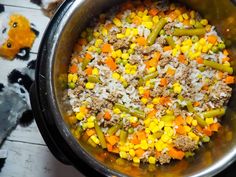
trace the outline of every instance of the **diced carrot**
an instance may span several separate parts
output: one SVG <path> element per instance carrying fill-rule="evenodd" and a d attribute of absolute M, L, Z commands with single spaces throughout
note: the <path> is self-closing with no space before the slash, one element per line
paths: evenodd
<path fill-rule="evenodd" d="M 194 102 L 193 106 L 194 104 L 194 107 L 198 107 L 200 104 L 200 102 Z"/>
<path fill-rule="evenodd" d="M 202 91 L 203 90 L 207 91 L 209 88 L 209 86 L 207 85 L 205 85 L 202 87 Z"/>
<path fill-rule="evenodd" d="M 144 2 L 142 2 L 146 5 L 144 6 L 150 7 L 152 4 L 152 0 L 144 0 Z"/>
<path fill-rule="evenodd" d="M 186 59 L 184 55 L 179 55 L 178 59 L 179 61 L 180 62 L 186 64 L 187 64 L 187 63 Z"/>
<path fill-rule="evenodd" d="M 150 96 L 150 90 L 145 90 L 143 94 L 144 99 L 145 98 L 149 98 Z"/>
<path fill-rule="evenodd" d="M 234 76 L 227 76 L 224 81 L 225 81 L 226 84 L 234 84 L 235 83 L 235 79 Z"/>
<path fill-rule="evenodd" d="M 110 136 L 107 136 L 105 137 L 107 141 L 108 142 L 110 142 L 108 143 L 112 145 L 112 146 L 119 142 L 119 137 L 118 137 L 114 135 Z"/>
<path fill-rule="evenodd" d="M 230 58 L 228 57 L 224 58 L 222 60 L 223 63 L 226 62 L 230 61 Z"/>
<path fill-rule="evenodd" d="M 175 122 L 176 125 L 181 125 L 185 123 L 185 121 L 182 116 L 180 116 L 180 115 L 176 117 Z"/>
<path fill-rule="evenodd" d="M 134 137 L 131 139 L 131 143 L 135 145 L 140 143 L 140 141 L 137 136 L 136 134 L 132 136 Z"/>
<path fill-rule="evenodd" d="M 161 53 L 160 52 L 156 52 L 153 54 L 153 58 L 156 58 L 157 60 L 158 62 L 161 57 Z"/>
<path fill-rule="evenodd" d="M 196 128 L 197 131 L 201 133 L 203 133 L 203 130 L 201 126 L 197 125 Z"/>
<path fill-rule="evenodd" d="M 95 132 L 96 134 L 95 129 L 88 129 L 87 128 L 86 133 L 89 137 L 95 134 Z"/>
<path fill-rule="evenodd" d="M 107 110 L 104 114 L 104 119 L 109 120 L 111 119 L 111 115 Z"/>
<path fill-rule="evenodd" d="M 172 50 L 172 47 L 170 46 L 164 46 L 163 49 L 164 52 L 171 50 Z"/>
<path fill-rule="evenodd" d="M 74 74 L 77 73 L 78 69 L 78 66 L 76 64 L 72 64 L 70 68 L 69 69 L 70 73 Z"/>
<path fill-rule="evenodd" d="M 146 39 L 143 37 L 138 37 L 136 40 L 136 41 L 139 45 L 144 46 L 146 45 Z"/>
<path fill-rule="evenodd" d="M 123 15 L 123 14 L 124 13 L 120 12 L 116 14 L 116 18 L 121 19 Z"/>
<path fill-rule="evenodd" d="M 154 109 L 148 113 L 147 117 L 150 118 L 155 117 L 155 116 L 157 112 L 157 111 L 158 110 Z"/>
<path fill-rule="evenodd" d="M 185 154 L 183 151 L 178 150 L 174 148 L 171 148 L 168 152 L 169 156 L 173 158 L 174 159 L 182 160 L 184 158 Z"/>
<path fill-rule="evenodd" d="M 190 25 L 190 21 L 188 20 L 184 20 L 182 23 L 185 25 Z"/>
<path fill-rule="evenodd" d="M 112 23 L 108 23 L 103 26 L 108 30 L 110 30 L 113 26 L 113 24 Z"/>
<path fill-rule="evenodd" d="M 88 67 L 85 71 L 87 75 L 91 75 L 92 73 L 93 68 L 92 67 Z"/>
<path fill-rule="evenodd" d="M 82 61 L 83 63 L 83 58 L 81 57 L 76 57 L 76 60 L 81 63 Z"/>
<path fill-rule="evenodd" d="M 203 129 L 203 133 L 208 136 L 211 136 L 212 135 L 212 131 L 209 126 Z"/>
<path fill-rule="evenodd" d="M 175 74 L 175 69 L 169 68 L 168 67 L 166 74 L 172 76 Z"/>
<path fill-rule="evenodd" d="M 196 59 L 197 63 L 199 64 L 203 64 L 203 58 L 199 57 L 197 58 Z"/>
<path fill-rule="evenodd" d="M 140 139 L 140 141 L 146 138 L 146 134 L 145 131 L 138 131 L 136 134 L 138 138 L 139 141 Z"/>
<path fill-rule="evenodd" d="M 136 126 L 140 125 L 140 122 L 135 122 L 137 123 L 131 123 L 132 128 L 133 127 L 138 127 Z"/>
<path fill-rule="evenodd" d="M 217 36 L 213 35 L 209 35 L 207 39 L 208 41 L 209 42 L 214 45 L 217 41 Z"/>
<path fill-rule="evenodd" d="M 152 8 L 149 10 L 149 14 L 152 16 L 153 16 L 157 15 L 159 11 L 158 10 L 157 8 Z"/>
<path fill-rule="evenodd" d="M 85 107 L 87 106 L 81 106 L 80 108 L 80 112 L 84 114 L 87 114 L 88 112 L 88 108 Z"/>
<path fill-rule="evenodd" d="M 123 11 L 124 10 L 131 9 L 134 7 L 132 3 L 130 1 L 126 1 L 128 2 L 123 3 L 121 7 Z"/>
<path fill-rule="evenodd" d="M 140 17 L 136 16 L 135 16 L 132 21 L 134 24 L 139 25 L 141 24 L 142 19 Z"/>
<path fill-rule="evenodd" d="M 112 152 L 115 153 L 119 153 L 120 152 L 118 148 L 119 147 L 113 146 L 112 149 L 113 147 Z"/>
<path fill-rule="evenodd" d="M 85 54 L 85 58 L 91 60 L 93 58 L 91 54 L 87 53 Z"/>
<path fill-rule="evenodd" d="M 186 134 L 186 130 L 185 130 L 184 126 L 180 125 L 179 124 L 177 130 L 176 128 L 176 133 L 181 134 L 179 135 L 183 135 Z"/>
<path fill-rule="evenodd" d="M 162 152 L 156 151 L 155 153 L 155 157 L 158 158 L 160 157 L 161 153 Z"/>
<path fill-rule="evenodd" d="M 81 45 L 77 43 L 74 47 L 74 51 L 77 52 L 81 52 L 82 50 L 82 46 Z"/>
<path fill-rule="evenodd" d="M 217 74 L 218 79 L 223 79 L 223 72 L 219 71 Z"/>
<path fill-rule="evenodd" d="M 111 44 L 105 43 L 107 44 L 103 44 L 101 49 L 103 53 L 110 53 L 112 50 Z"/>
<path fill-rule="evenodd" d="M 226 56 L 230 55 L 229 54 L 229 52 L 225 49 L 224 48 L 223 54 Z"/>
<path fill-rule="evenodd" d="M 174 19 L 178 18 L 178 14 L 174 11 L 172 11 L 168 16 L 173 20 L 176 20 Z"/>
<path fill-rule="evenodd" d="M 110 57 L 108 57 L 105 61 L 106 65 L 113 71 L 116 70 L 117 66 L 113 59 Z"/>
<path fill-rule="evenodd" d="M 153 59 L 149 60 L 149 66 L 154 67 L 156 67 L 158 63 L 158 62 L 157 58 L 151 58 Z"/>
<path fill-rule="evenodd" d="M 160 104 L 163 105 L 168 105 L 166 104 L 170 103 L 170 101 L 171 101 L 169 97 L 161 97 L 160 100 Z"/>
<path fill-rule="evenodd" d="M 167 86 L 168 83 L 166 78 L 161 78 L 160 83 L 161 86 Z"/>
<path fill-rule="evenodd" d="M 146 69 L 149 69 L 150 67 L 149 61 L 144 61 L 145 66 L 146 64 Z"/>
<path fill-rule="evenodd" d="M 216 132 L 218 131 L 221 126 L 220 123 L 214 123 L 210 125 L 210 127 L 211 131 Z"/>
<path fill-rule="evenodd" d="M 82 46 L 87 44 L 87 40 L 84 38 L 80 38 L 78 41 L 78 43 Z"/>
<path fill-rule="evenodd" d="M 113 148 L 113 146 L 111 144 L 107 143 L 106 146 L 107 144 L 107 148 L 108 152 L 112 152 Z"/>
<path fill-rule="evenodd" d="M 135 149 L 135 153 L 137 157 L 141 157 L 144 153 L 145 151 L 143 149 L 139 148 L 136 150 Z"/>
<path fill-rule="evenodd" d="M 142 11 L 142 13 L 145 9 L 145 6 L 144 5 L 140 5 L 137 7 L 137 11 Z"/>

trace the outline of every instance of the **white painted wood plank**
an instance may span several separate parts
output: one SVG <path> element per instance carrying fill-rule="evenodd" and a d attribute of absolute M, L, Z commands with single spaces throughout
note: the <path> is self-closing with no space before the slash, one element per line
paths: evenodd
<path fill-rule="evenodd" d="M 23 127 L 19 125 L 16 128 L 7 138 L 7 140 L 15 141 L 19 142 L 23 142 L 37 144 L 41 144 L 45 145 L 45 143 L 41 135 L 35 122 L 35 120 L 31 125 L 27 127 Z"/>
<path fill-rule="evenodd" d="M 47 26 L 50 19 L 44 15 L 42 11 L 41 10 L 29 9 L 19 7 L 5 6 L 5 11 L 11 13 L 18 13 L 24 15 L 27 19 L 28 17 L 29 21 L 35 25 L 37 30 L 40 32 L 38 37 L 36 39 L 32 47 L 31 52 L 37 53 L 38 51 L 39 45 L 42 38 L 44 32 Z M 14 0 L 9 0 L 12 1 Z M 0 1 L 1 3 L 1 0 Z"/>
<path fill-rule="evenodd" d="M 32 60 L 35 60 L 37 57 L 37 55 L 32 53 L 30 53 L 29 59 L 26 63 L 26 61 L 19 60 L 21 59 L 14 59 L 13 61 L 7 60 L 1 57 L 0 58 L 0 82 L 4 84 L 5 85 L 7 85 L 7 77 L 10 72 L 15 68 L 21 68 L 26 67 L 28 62 Z"/>
<path fill-rule="evenodd" d="M 21 7 L 32 8 L 37 9 L 41 9 L 41 7 L 36 4 L 30 2 L 30 0 L 0 0 L 0 3 L 6 5 L 16 6 Z"/>
<path fill-rule="evenodd" d="M 46 146 L 42 146 L 23 143 L 6 141 L 1 149 L 8 149 L 8 157 L 3 168 L 1 174 L 0 172 L 0 177 L 83 177 L 83 175 L 77 171 L 77 170 L 70 166 L 66 166 L 61 163 L 55 159 Z"/>

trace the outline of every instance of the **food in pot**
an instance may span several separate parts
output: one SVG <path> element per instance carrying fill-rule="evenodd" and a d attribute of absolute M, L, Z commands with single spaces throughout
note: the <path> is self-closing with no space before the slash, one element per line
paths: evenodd
<path fill-rule="evenodd" d="M 227 103 L 230 98 L 232 89 L 229 85 L 234 83 L 233 70 L 231 66 L 228 52 L 223 41 L 218 35 L 214 27 L 209 24 L 207 19 L 202 19 L 196 11 L 186 9 L 184 6 L 176 4 L 166 4 L 161 1 L 129 1 L 105 14 L 101 14 L 98 19 L 92 22 L 91 26 L 81 33 L 81 37 L 75 46 L 68 75 L 68 97 L 73 110 L 69 120 L 72 132 L 76 138 L 84 137 L 88 143 L 95 147 L 100 147 L 119 156 L 124 159 L 130 160 L 135 163 L 146 162 L 153 164 L 159 163 L 163 164 L 168 163 L 173 159 L 181 160 L 185 157 L 194 155 L 194 151 L 210 140 L 211 136 L 221 128 L 220 117 L 224 115 Z"/>

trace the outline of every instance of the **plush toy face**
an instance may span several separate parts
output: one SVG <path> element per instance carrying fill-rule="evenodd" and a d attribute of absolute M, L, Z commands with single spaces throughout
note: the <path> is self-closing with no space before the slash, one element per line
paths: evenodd
<path fill-rule="evenodd" d="M 0 39 L 0 55 L 8 59 L 12 59 L 17 56 L 18 53 L 23 49 L 27 49 L 31 48 L 34 41 L 36 37 L 36 35 L 29 22 L 24 16 L 17 14 L 7 15 L 9 14 L 2 14 L 0 18 L 2 19 L 0 23 L 0 33 L 2 33 Z"/>

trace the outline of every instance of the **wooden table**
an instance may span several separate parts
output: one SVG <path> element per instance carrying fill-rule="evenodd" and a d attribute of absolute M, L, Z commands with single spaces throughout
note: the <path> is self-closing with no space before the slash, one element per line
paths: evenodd
<path fill-rule="evenodd" d="M 0 177 L 71 177 L 84 176 L 75 169 L 73 167 L 64 165 L 58 161 L 53 156 L 49 151 L 45 143 L 40 134 L 35 122 L 33 122 L 29 127 L 25 127 L 17 126 L 16 128 L 6 140 L 3 145 L 1 149 L 4 149 L 8 151 L 8 156 L 0 174 Z M 50 19 L 44 15 L 40 9 L 40 7 L 34 4 L 29 2 L 29 0 L 0 0 L 0 3 L 5 5 L 6 11 L 11 12 L 17 12 L 22 14 L 26 16 L 29 20 L 35 24 L 40 33 L 39 37 L 37 38 L 31 51 L 30 58 L 34 60 L 37 56 L 38 48 L 44 31 Z M 1 67 L 1 61 L 0 59 L 1 76 L 10 72 L 5 71 L 7 67 Z M 10 61 L 7 65 L 11 66 L 12 64 Z M 21 62 L 19 59 L 19 63 Z"/>

